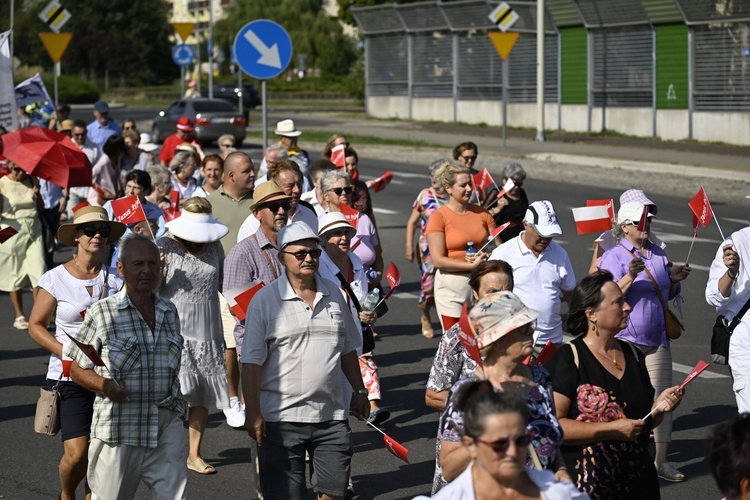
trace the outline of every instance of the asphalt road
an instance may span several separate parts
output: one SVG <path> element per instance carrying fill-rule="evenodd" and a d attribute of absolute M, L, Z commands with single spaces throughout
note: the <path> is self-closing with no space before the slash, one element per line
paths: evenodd
<path fill-rule="evenodd" d="M 392 418 L 382 426 L 387 433 L 409 449 L 409 465 L 386 452 L 381 435 L 358 421 L 350 422 L 355 433 L 354 483 L 360 499 L 402 499 L 429 492 L 434 464 L 434 444 L 438 415 L 423 404 L 424 384 L 439 339 L 427 340 L 420 335 L 419 312 L 416 306 L 419 292 L 418 267 L 404 260 L 404 229 L 413 201 L 420 189 L 429 185 L 425 167 L 362 157 L 360 165 L 364 177 L 375 177 L 390 169 L 394 172 L 394 182 L 373 197 L 386 261 L 394 261 L 402 272 L 402 286 L 389 302 L 390 312 L 379 321 L 377 330 L 381 339 L 375 353 L 379 365 L 384 404 L 392 411 Z M 0 315 L 6 319 L 0 327 L 3 340 L 0 349 L 0 436 L 4 451 L 0 455 L 0 498 L 8 500 L 30 500 L 58 498 L 57 464 L 62 453 L 61 439 L 34 435 L 32 424 L 38 389 L 43 383 L 48 356 L 24 333 L 11 329 L 13 315 L 8 296 L 0 297 Z M 705 442 L 712 426 L 737 413 L 727 369 L 714 365 L 691 385 L 674 421 L 674 433 L 669 458 L 689 477 L 685 483 L 661 483 L 663 499 L 720 497 L 705 463 Z M 219 470 L 214 476 L 189 475 L 188 493 L 191 498 L 255 498 L 250 471 L 249 438 L 245 432 L 229 428 L 219 411 L 210 414 L 204 445 L 203 457 Z M 708 267 L 721 240 L 715 226 L 710 226 L 697 238 L 690 260 L 694 270 L 684 287 L 684 322 L 688 331 L 673 346 L 675 384 L 680 381 L 699 359 L 710 360 L 709 343 L 715 313 L 703 299 Z M 647 186 L 613 186 L 603 177 L 600 189 L 529 178 L 525 184 L 530 199 L 550 199 L 556 207 L 565 233 L 558 241 L 567 249 L 579 278 L 589 267 L 593 235 L 577 237 L 570 208 L 583 205 L 588 198 L 616 198 L 626 188 Z M 659 206 L 659 217 L 651 227 L 668 245 L 667 252 L 674 262 L 684 262 L 690 243 L 691 233 L 687 199 L 661 196 L 653 198 Z M 714 208 L 725 235 L 747 225 L 747 206 L 716 204 Z M 142 485 L 137 498 L 148 498 L 148 492 Z M 69 258 L 69 253 L 60 252 L 58 262 Z M 26 293 L 27 313 L 30 307 L 31 295 Z M 447 151 L 436 151 L 435 157 L 447 156 Z M 249 152 L 259 159 L 258 148 Z"/>

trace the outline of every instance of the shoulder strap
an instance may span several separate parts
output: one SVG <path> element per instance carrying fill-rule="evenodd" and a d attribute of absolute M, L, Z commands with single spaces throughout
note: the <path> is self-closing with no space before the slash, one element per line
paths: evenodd
<path fill-rule="evenodd" d="M 630 342 L 625 340 L 620 339 L 616 339 L 622 344 L 627 344 L 630 349 L 637 362 L 640 364 L 640 358 L 638 357 L 638 353 L 635 346 Z"/>
<path fill-rule="evenodd" d="M 735 328 L 739 325 L 743 316 L 750 308 L 750 298 L 749 297 L 741 309 L 733 319 L 727 328 L 728 332 L 731 334 Z"/>
<path fill-rule="evenodd" d="M 272 273 L 275 279 L 278 279 L 278 274 L 268 254 L 267 249 L 263 248 L 261 248 L 263 254 Z M 256 233 L 255 232 L 252 236 L 253 236 L 255 240 L 260 248 L 260 244 Z"/>
<path fill-rule="evenodd" d="M 664 301 L 663 297 L 661 293 L 660 288 L 654 277 L 644 262 L 644 270 L 654 286 L 656 290 L 659 301 L 662 306 L 665 315 L 668 308 Z M 628 249 L 620 242 L 617 243 L 635 258 L 639 258 L 636 254 Z"/>
<path fill-rule="evenodd" d="M 108 266 L 104 265 L 103 264 L 104 272 L 104 277 L 102 286 L 100 294 L 99 300 L 101 300 L 106 296 L 108 288 L 108 280 L 109 270 Z"/>
<path fill-rule="evenodd" d="M 570 345 L 572 353 L 573 353 L 574 363 L 577 369 L 578 367 L 579 369 L 579 358 L 576 346 L 571 342 L 567 343 Z"/>
<path fill-rule="evenodd" d="M 353 303 L 357 312 L 362 312 L 361 306 L 356 296 L 350 286 L 350 285 L 343 276 L 340 271 L 336 273 L 336 276 L 340 282 L 343 288 L 348 292 L 349 296 Z"/>

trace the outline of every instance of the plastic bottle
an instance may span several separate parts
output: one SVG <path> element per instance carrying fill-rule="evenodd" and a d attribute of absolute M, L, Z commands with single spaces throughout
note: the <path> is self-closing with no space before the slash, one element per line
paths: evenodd
<path fill-rule="evenodd" d="M 367 280 L 373 282 L 377 280 L 378 278 L 378 272 L 373 269 L 368 269 L 365 273 Z"/>
<path fill-rule="evenodd" d="M 479 251 L 477 249 L 474 245 L 474 242 L 470 240 L 467 244 L 466 254 L 468 255 L 475 254 Z"/>
<path fill-rule="evenodd" d="M 364 300 L 361 307 L 365 310 L 370 311 L 374 310 L 377 305 L 379 301 L 379 289 L 375 288 L 370 292 L 368 294 Z"/>

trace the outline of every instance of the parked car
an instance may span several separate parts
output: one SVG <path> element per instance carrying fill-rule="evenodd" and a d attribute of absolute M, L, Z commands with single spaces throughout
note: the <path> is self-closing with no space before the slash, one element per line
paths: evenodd
<path fill-rule="evenodd" d="M 252 109 L 262 104 L 262 99 L 260 93 L 253 85 L 247 84 L 243 84 L 241 88 L 234 84 L 221 84 L 213 86 L 213 97 L 226 100 L 239 108 L 239 100 L 241 94 L 244 109 Z M 204 97 L 208 95 L 208 90 L 206 89 L 201 92 Z"/>
<path fill-rule="evenodd" d="M 152 141 L 160 143 L 167 137 L 175 132 L 177 120 L 182 116 L 187 116 L 195 125 L 195 134 L 199 141 L 207 144 L 216 140 L 222 135 L 229 134 L 235 137 L 235 147 L 240 147 L 246 136 L 247 121 L 232 104 L 222 99 L 195 98 L 197 99 L 181 99 L 173 103 L 165 110 L 160 111 L 153 121 L 152 132 Z"/>

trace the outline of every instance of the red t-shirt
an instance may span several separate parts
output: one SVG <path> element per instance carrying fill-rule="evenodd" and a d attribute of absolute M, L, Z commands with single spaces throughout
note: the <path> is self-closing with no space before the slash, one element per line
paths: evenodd
<path fill-rule="evenodd" d="M 159 155 L 159 159 L 168 167 L 170 162 L 174 157 L 176 148 L 183 143 L 192 144 L 198 144 L 198 140 L 194 138 L 191 140 L 183 140 L 176 133 L 166 138 L 164 141 L 162 149 Z"/>

